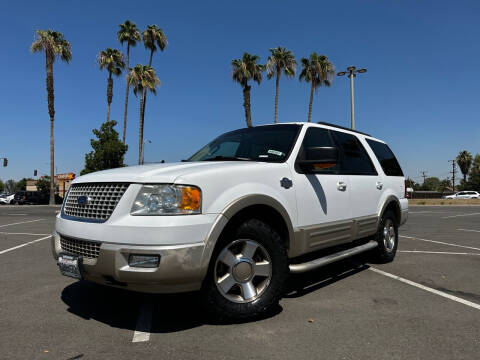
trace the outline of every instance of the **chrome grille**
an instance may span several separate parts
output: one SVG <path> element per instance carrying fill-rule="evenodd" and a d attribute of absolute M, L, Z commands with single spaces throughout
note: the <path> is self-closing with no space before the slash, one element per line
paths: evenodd
<path fill-rule="evenodd" d="M 88 219 L 102 222 L 107 220 L 110 216 L 123 195 L 127 189 L 129 185 L 128 183 L 82 183 L 80 184 L 75 184 L 70 187 L 64 206 L 63 212 L 67 215 L 81 219 Z M 78 204 L 78 198 L 82 196 L 88 197 L 88 204 Z"/>
<path fill-rule="evenodd" d="M 101 244 L 100 242 L 93 242 L 89 241 L 79 240 L 68 238 L 61 236 L 60 238 L 60 242 L 62 250 L 68 253 L 81 256 L 88 258 L 98 258 Z"/>

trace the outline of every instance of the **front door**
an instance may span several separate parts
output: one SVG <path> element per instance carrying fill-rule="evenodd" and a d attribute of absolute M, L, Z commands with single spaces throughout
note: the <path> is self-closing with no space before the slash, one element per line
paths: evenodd
<path fill-rule="evenodd" d="M 339 164 L 332 167 L 305 172 L 296 163 L 294 172 L 294 187 L 296 192 L 298 212 L 298 226 L 301 233 L 300 237 L 299 252 L 303 253 L 317 250 L 322 248 L 347 242 L 352 239 L 352 227 L 350 202 L 349 198 L 350 186 L 348 177 L 339 173 Z M 336 147 L 329 130 L 317 127 L 309 127 L 306 131 L 297 159 L 302 159 L 305 155 L 304 149 L 308 147 Z"/>

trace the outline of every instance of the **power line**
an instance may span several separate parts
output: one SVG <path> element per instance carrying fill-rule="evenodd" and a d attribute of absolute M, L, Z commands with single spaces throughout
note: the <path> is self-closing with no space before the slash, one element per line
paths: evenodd
<path fill-rule="evenodd" d="M 425 184 L 425 180 L 427 176 L 427 175 L 426 171 L 421 171 L 420 174 L 421 172 L 421 177 L 423 177 L 423 184 Z"/>

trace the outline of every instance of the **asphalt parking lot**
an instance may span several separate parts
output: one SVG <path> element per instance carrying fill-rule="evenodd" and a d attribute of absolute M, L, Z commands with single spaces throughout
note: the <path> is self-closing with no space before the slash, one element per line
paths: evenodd
<path fill-rule="evenodd" d="M 400 231 L 400 245 L 395 262 L 386 265 L 368 264 L 366 256 L 356 257 L 304 275 L 292 277 L 288 291 L 275 312 L 258 321 L 239 324 L 221 324 L 203 314 L 194 294 L 160 296 L 144 295 L 77 281 L 61 276 L 51 255 L 49 235 L 53 229 L 56 207 L 4 206 L 0 208 L 0 358 L 5 359 L 238 359 L 478 359 L 480 351 L 480 206 L 425 206 L 411 207 L 409 221 Z"/>

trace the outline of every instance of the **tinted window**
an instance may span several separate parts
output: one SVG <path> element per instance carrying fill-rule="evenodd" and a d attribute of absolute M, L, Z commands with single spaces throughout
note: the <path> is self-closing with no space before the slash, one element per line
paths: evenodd
<path fill-rule="evenodd" d="M 312 147 L 336 147 L 336 146 L 331 137 L 330 133 L 327 129 L 321 128 L 311 127 L 307 129 L 307 130 L 303 140 L 302 145 L 299 152 L 298 159 L 305 160 L 305 149 Z M 319 164 L 314 168 L 315 172 L 320 173 L 337 173 L 339 169 L 339 165 L 338 164 L 334 166 L 323 164 Z M 322 166 L 327 166 L 323 169 Z"/>
<path fill-rule="evenodd" d="M 377 173 L 366 151 L 355 135 L 334 131 L 332 131 L 339 145 L 342 154 L 341 163 L 341 174 L 366 175 L 376 175 Z"/>
<path fill-rule="evenodd" d="M 271 126 L 265 126 L 236 130 L 222 135 L 204 147 L 191 157 L 188 161 L 204 161 L 227 160 L 230 158 L 242 158 L 256 161 L 279 162 L 285 161 L 290 153 L 296 138 L 300 126 L 296 125 L 275 125 Z"/>
<path fill-rule="evenodd" d="M 380 163 L 382 168 L 384 172 L 387 176 L 403 176 L 402 170 L 398 162 L 390 148 L 385 144 L 374 140 L 366 139 L 367 142 L 371 148 Z"/>

